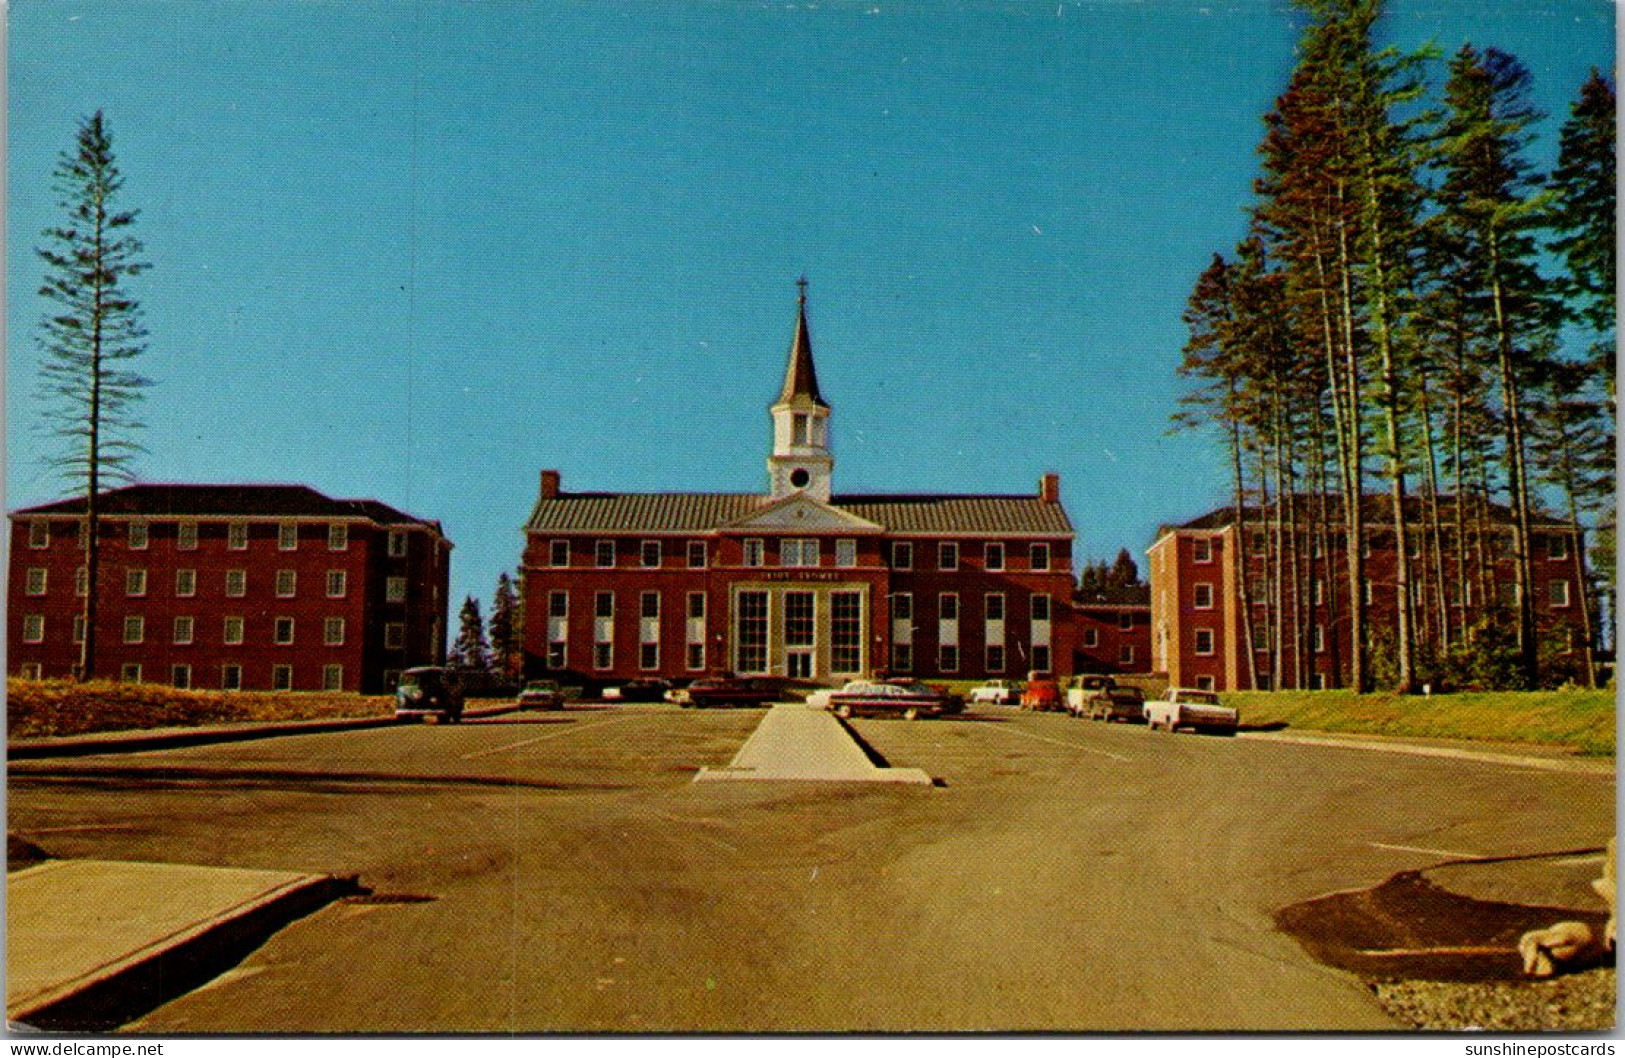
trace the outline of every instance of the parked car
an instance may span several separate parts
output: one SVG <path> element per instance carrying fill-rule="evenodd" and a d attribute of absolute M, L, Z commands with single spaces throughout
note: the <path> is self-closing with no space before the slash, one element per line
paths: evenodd
<path fill-rule="evenodd" d="M 1080 717 L 1088 714 L 1092 699 L 1099 693 L 1112 689 L 1117 684 L 1113 676 L 1097 674 L 1079 674 L 1069 680 L 1066 692 L 1066 709 L 1075 716 Z"/>
<path fill-rule="evenodd" d="M 1054 679 L 1034 679 L 1029 681 L 1021 696 L 1021 706 L 1026 709 L 1037 711 L 1060 711 L 1063 707 L 1059 686 Z"/>
<path fill-rule="evenodd" d="M 1173 688 L 1161 699 L 1147 702 L 1144 707 L 1145 718 L 1151 729 L 1172 732 L 1181 727 L 1210 731 L 1233 736 L 1239 725 L 1239 711 L 1232 707 L 1224 706 L 1215 692 L 1195 689 Z"/>
<path fill-rule="evenodd" d="M 858 680 L 851 682 L 829 696 L 830 707 L 841 717 L 862 716 L 897 716 L 910 720 L 923 716 L 941 716 L 962 712 L 964 704 L 962 699 L 943 690 L 916 681 L 904 680 Z"/>
<path fill-rule="evenodd" d="M 1087 715 L 1091 720 L 1118 721 L 1130 723 L 1144 723 L 1145 695 L 1138 687 L 1122 686 L 1096 692 L 1088 700 Z"/>
<path fill-rule="evenodd" d="M 1010 681 L 1000 680 L 991 680 L 971 689 L 968 702 L 973 705 L 985 704 L 1014 705 L 1018 702 L 1020 693 L 1018 685 Z"/>
<path fill-rule="evenodd" d="M 614 686 L 605 687 L 602 693 L 603 699 L 613 701 L 642 702 L 660 702 L 672 685 L 668 681 L 661 679 L 641 679 Z"/>
<path fill-rule="evenodd" d="M 517 698 L 521 709 L 560 710 L 564 708 L 565 698 L 564 692 L 558 682 L 553 680 L 536 680 L 528 682 Z"/>
<path fill-rule="evenodd" d="M 677 704 L 684 707 L 731 707 L 760 707 L 778 700 L 781 694 L 780 683 L 769 678 L 749 677 L 714 677 L 696 680 L 687 687 L 678 691 Z"/>
<path fill-rule="evenodd" d="M 399 720 L 420 719 L 432 715 L 449 722 L 460 722 L 464 708 L 464 693 L 459 675 L 453 670 L 441 667 L 417 667 L 403 671 L 397 684 L 395 718 Z"/>

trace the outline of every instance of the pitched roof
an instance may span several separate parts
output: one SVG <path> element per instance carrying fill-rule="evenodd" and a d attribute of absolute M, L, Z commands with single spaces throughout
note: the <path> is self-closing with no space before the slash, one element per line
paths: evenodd
<path fill-rule="evenodd" d="M 1234 505 L 1217 508 L 1185 523 L 1162 525 L 1157 532 L 1158 539 L 1177 529 L 1220 529 L 1236 523 Z M 1363 500 L 1362 512 L 1368 529 L 1379 532 L 1391 525 L 1392 499 L 1387 494 L 1367 494 Z M 1409 494 L 1405 499 L 1406 521 L 1412 524 L 1419 524 L 1426 519 L 1426 497 Z M 1511 510 L 1504 504 L 1488 502 L 1484 504 L 1485 517 L 1493 525 L 1506 526 L 1512 523 Z M 1257 522 L 1267 514 L 1273 517 L 1278 512 L 1284 517 L 1284 505 L 1277 501 L 1262 509 L 1254 504 L 1245 508 L 1248 521 Z M 1325 497 L 1327 516 L 1334 530 L 1342 524 L 1342 501 L 1340 496 Z M 1455 495 L 1439 495 L 1438 500 L 1441 517 L 1448 526 L 1454 523 L 1456 500 Z M 1567 528 L 1566 523 L 1540 512 L 1532 510 L 1531 525 L 1541 528 Z M 1306 516 L 1314 496 L 1299 494 L 1300 516 Z M 1469 519 L 1476 517 L 1478 506 L 1474 500 L 1467 500 L 1465 513 Z"/>
<path fill-rule="evenodd" d="M 799 396 L 809 397 L 816 406 L 828 407 L 819 390 L 807 321 L 806 308 L 805 281 L 803 279 L 796 326 L 790 348 L 785 381 L 777 403 L 787 403 Z"/>
<path fill-rule="evenodd" d="M 384 524 L 414 523 L 439 529 L 439 523 L 414 516 L 372 499 L 333 499 L 307 486 L 271 484 L 170 484 L 135 484 L 102 493 L 101 512 L 113 515 L 181 516 L 236 516 L 365 518 Z M 13 515 L 79 514 L 85 511 L 85 498 L 81 496 L 13 511 Z"/>
<path fill-rule="evenodd" d="M 1127 607 L 1144 608 L 1150 605 L 1150 586 L 1146 584 L 1133 584 L 1104 587 L 1087 590 L 1079 589 L 1074 593 L 1073 602 L 1077 608 L 1084 609 L 1095 607 Z"/>
<path fill-rule="evenodd" d="M 543 532 L 707 532 L 734 522 L 773 502 L 763 494 L 678 493 L 565 493 L 538 501 L 525 528 Z M 1074 530 L 1061 504 L 1044 503 L 1035 496 L 991 495 L 839 495 L 832 497 L 831 506 L 880 525 L 892 533 L 927 533 L 1070 535 Z"/>

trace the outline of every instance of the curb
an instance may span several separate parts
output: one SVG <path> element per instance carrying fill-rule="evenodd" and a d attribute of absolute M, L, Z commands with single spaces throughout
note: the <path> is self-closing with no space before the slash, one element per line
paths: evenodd
<path fill-rule="evenodd" d="M 172 729 L 156 732 L 106 734 L 99 733 L 53 739 L 23 740 L 6 744 L 7 760 L 18 760 L 138 752 L 297 735 L 361 730 L 397 726 L 400 722 L 388 716 L 274 723 L 252 726 L 231 726 Z M 520 711 L 516 705 L 466 711 L 464 719 L 480 719 Z"/>
<path fill-rule="evenodd" d="M 106 1032 L 136 1018 L 220 975 L 284 927 L 341 897 L 360 891 L 355 878 L 312 875 L 293 881 L 245 905 L 233 908 L 175 935 L 124 956 L 84 976 L 62 984 L 7 1011 L 7 1022 L 39 1030 L 61 1032 Z"/>
<path fill-rule="evenodd" d="M 1243 732 L 1237 736 L 1245 740 L 1338 748 L 1454 760 L 1463 760 L 1533 770 L 1612 776 L 1616 771 L 1614 762 L 1571 757 L 1530 756 L 1449 746 L 1435 746 L 1397 740 L 1377 740 L 1380 736 L 1351 737 L 1334 735 L 1284 734 L 1273 732 Z"/>

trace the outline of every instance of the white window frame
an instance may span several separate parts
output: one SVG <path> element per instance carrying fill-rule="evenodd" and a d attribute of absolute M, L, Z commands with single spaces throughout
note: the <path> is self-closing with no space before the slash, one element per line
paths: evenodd
<path fill-rule="evenodd" d="M 912 571 L 913 549 L 912 541 L 892 541 L 891 546 L 891 569 L 901 571 Z"/>
<path fill-rule="evenodd" d="M 334 692 L 343 691 L 344 665 L 335 663 L 330 663 L 323 666 L 323 691 Z"/>
<path fill-rule="evenodd" d="M 76 598 L 85 598 L 88 594 L 88 567 L 81 566 L 76 568 L 75 572 L 74 587 L 74 593 Z"/>
<path fill-rule="evenodd" d="M 660 540 L 644 540 L 640 542 L 639 555 L 640 568 L 659 568 L 663 565 L 664 549 Z"/>
<path fill-rule="evenodd" d="M 989 673 L 1003 673 L 1006 667 L 1007 659 L 1007 652 L 1004 643 L 988 643 L 985 647 L 985 670 Z"/>
<path fill-rule="evenodd" d="M 594 549 L 594 568 L 615 568 L 618 549 L 614 540 L 601 540 L 595 540 Z"/>
<path fill-rule="evenodd" d="M 384 649 L 392 651 L 404 650 L 406 637 L 405 632 L 406 627 L 404 622 L 385 622 L 384 627 Z"/>
<path fill-rule="evenodd" d="M 324 646 L 333 647 L 344 646 L 346 638 L 346 619 L 341 616 L 330 616 L 323 619 L 323 638 Z"/>
<path fill-rule="evenodd" d="M 20 664 L 18 674 L 20 679 L 37 681 L 42 679 L 43 667 L 41 663 L 34 662 Z"/>
<path fill-rule="evenodd" d="M 330 599 L 341 599 L 347 596 L 347 570 L 328 570 L 326 581 L 326 597 Z"/>
<path fill-rule="evenodd" d="M 35 550 L 48 549 L 51 543 L 51 530 L 50 521 L 43 519 L 34 519 L 29 522 L 28 547 Z"/>
<path fill-rule="evenodd" d="M 1216 681 L 1214 676 L 1210 675 L 1199 675 L 1195 677 L 1196 689 L 1207 691 L 1216 691 Z"/>
<path fill-rule="evenodd" d="M 1118 615 L 1117 627 L 1119 631 L 1126 632 L 1131 632 L 1134 627 L 1134 616 L 1132 612 L 1125 612 Z"/>
<path fill-rule="evenodd" d="M 188 615 L 181 615 L 174 617 L 172 641 L 173 645 L 191 645 L 195 638 L 195 617 Z"/>
<path fill-rule="evenodd" d="M 1193 653 L 1197 656 L 1213 656 L 1216 652 L 1216 637 L 1213 629 L 1206 628 L 1193 629 Z M 1207 645 L 1204 650 L 1204 637 Z"/>
<path fill-rule="evenodd" d="M 1099 630 L 1093 627 L 1083 628 L 1083 646 L 1086 648 L 1098 648 L 1099 644 Z"/>
<path fill-rule="evenodd" d="M 222 623 L 222 644 L 230 646 L 241 645 L 245 642 L 246 622 L 244 616 L 234 615 L 224 615 Z"/>
<path fill-rule="evenodd" d="M 1567 561 L 1570 557 L 1569 553 L 1568 538 L 1566 534 L 1552 534 L 1547 537 L 1547 558 L 1551 561 Z"/>
<path fill-rule="evenodd" d="M 852 538 L 838 538 L 835 542 L 835 565 L 839 568 L 853 568 L 857 566 L 857 540 Z"/>
<path fill-rule="evenodd" d="M 1006 567 L 1006 550 L 1003 542 L 991 541 L 984 544 L 984 570 L 991 572 L 1003 572 Z"/>
<path fill-rule="evenodd" d="M 1051 554 L 1050 545 L 1046 542 L 1035 542 L 1030 545 L 1030 562 L 1031 570 L 1035 572 L 1048 572 L 1051 567 Z"/>
<path fill-rule="evenodd" d="M 686 548 L 686 558 L 688 569 L 701 569 L 706 568 L 708 564 L 707 547 L 705 541 L 688 541 Z"/>
<path fill-rule="evenodd" d="M 43 643 L 45 636 L 45 616 L 41 614 L 29 614 L 24 617 L 23 626 L 23 642 L 30 644 Z"/>
<path fill-rule="evenodd" d="M 293 665 L 283 663 L 272 665 L 272 690 L 279 691 L 292 691 L 294 682 Z"/>
<path fill-rule="evenodd" d="M 198 522 L 189 520 L 178 522 L 177 527 L 176 548 L 180 551 L 187 551 L 198 550 Z"/>
<path fill-rule="evenodd" d="M 25 594 L 29 596 L 43 596 L 47 594 L 48 578 L 48 567 L 31 567 L 27 569 L 25 584 Z"/>
<path fill-rule="evenodd" d="M 190 598 L 196 596 L 197 576 L 197 569 L 176 569 L 175 594 L 177 598 Z"/>
<path fill-rule="evenodd" d="M 249 542 L 249 525 L 245 522 L 228 522 L 227 545 L 227 550 L 247 550 Z"/>
<path fill-rule="evenodd" d="M 127 546 L 129 550 L 147 550 L 150 545 L 150 525 L 145 519 L 134 519 L 127 524 Z"/>
<path fill-rule="evenodd" d="M 124 619 L 122 642 L 128 645 L 144 644 L 145 620 L 143 615 L 126 615 Z"/>
<path fill-rule="evenodd" d="M 959 593 L 947 592 L 938 594 L 938 620 L 958 620 L 961 614 Z M 951 615 L 945 612 L 948 608 L 953 611 Z M 951 606 L 947 603 L 952 600 Z"/>
<path fill-rule="evenodd" d="M 549 566 L 553 568 L 567 568 L 570 564 L 571 551 L 569 539 L 550 539 L 548 551 Z"/>
<path fill-rule="evenodd" d="M 959 647 L 955 644 L 939 644 L 938 671 L 945 673 L 957 673 L 959 669 Z"/>
<path fill-rule="evenodd" d="M 1119 651 L 1119 664 L 1127 665 L 1131 665 L 1135 663 L 1135 648 L 1134 644 L 1126 644 L 1120 644 Z"/>
<path fill-rule="evenodd" d="M 746 538 L 742 545 L 742 564 L 747 567 L 757 568 L 765 565 L 765 540 L 761 538 Z"/>
<path fill-rule="evenodd" d="M 1050 645 L 1034 644 L 1031 648 L 1031 656 L 1034 673 L 1050 673 L 1053 668 L 1053 659 Z"/>
<path fill-rule="evenodd" d="M 121 667 L 120 678 L 121 682 L 130 683 L 142 683 L 142 663 L 126 662 Z"/>
<path fill-rule="evenodd" d="M 389 530 L 386 545 L 387 557 L 394 558 L 401 558 L 406 557 L 408 550 L 408 533 L 403 530 Z"/>
<path fill-rule="evenodd" d="M 1215 591 L 1212 582 L 1201 581 L 1193 584 L 1192 605 L 1194 610 L 1212 610 L 1215 606 Z"/>
<path fill-rule="evenodd" d="M 273 645 L 280 646 L 291 646 L 296 644 L 296 619 L 289 615 L 278 615 L 273 618 Z M 284 637 L 284 627 L 287 631 Z"/>
<path fill-rule="evenodd" d="M 1029 612 L 1031 621 L 1047 621 L 1052 620 L 1053 608 L 1053 599 L 1046 593 L 1034 593 L 1029 598 Z"/>
<path fill-rule="evenodd" d="M 247 592 L 247 570 L 227 570 L 225 574 L 225 580 L 224 595 L 229 598 L 240 598 L 245 596 Z M 234 578 L 236 582 L 234 590 Z"/>
<path fill-rule="evenodd" d="M 135 598 L 145 597 L 147 593 L 147 570 L 143 568 L 126 569 L 126 576 L 125 593 L 126 597 Z"/>
<path fill-rule="evenodd" d="M 1192 564 L 1211 564 L 1213 560 L 1211 539 L 1206 537 L 1197 537 L 1192 539 Z"/>
<path fill-rule="evenodd" d="M 285 521 L 278 524 L 278 551 L 296 551 L 298 547 L 298 523 Z"/>
<path fill-rule="evenodd" d="M 1565 579 L 1556 579 L 1549 582 L 1548 589 L 1549 606 L 1554 609 L 1561 609 L 1568 608 L 1571 604 L 1570 583 Z"/>
<path fill-rule="evenodd" d="M 297 571 L 293 569 L 279 569 L 276 574 L 275 589 L 276 598 L 295 598 L 297 594 Z"/>
<path fill-rule="evenodd" d="M 349 536 L 349 527 L 347 523 L 335 522 L 328 525 L 328 551 L 333 552 L 341 552 L 348 550 Z"/>
<path fill-rule="evenodd" d="M 402 603 L 406 601 L 407 589 L 407 578 L 403 576 L 390 576 L 385 579 L 386 596 L 385 601 L 389 603 Z"/>
<path fill-rule="evenodd" d="M 1006 621 L 1008 611 L 1005 592 L 993 592 L 984 594 L 984 619 L 988 621 Z M 999 611 L 996 617 L 992 612 L 995 608 Z"/>
<path fill-rule="evenodd" d="M 959 544 L 954 541 L 939 541 L 938 554 L 938 570 L 946 572 L 957 571 L 959 567 Z"/>
<path fill-rule="evenodd" d="M 221 690 L 232 691 L 242 689 L 242 665 L 233 663 L 229 663 L 221 665 Z"/>

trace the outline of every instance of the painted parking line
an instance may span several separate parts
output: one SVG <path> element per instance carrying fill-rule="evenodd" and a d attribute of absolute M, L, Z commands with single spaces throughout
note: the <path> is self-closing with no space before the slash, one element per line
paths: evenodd
<path fill-rule="evenodd" d="M 1375 842 L 1369 842 L 1371 846 L 1380 849 L 1429 855 L 1455 859 L 1480 859 L 1484 858 L 1481 854 L 1458 851 Z"/>
<path fill-rule="evenodd" d="M 462 755 L 461 759 L 470 760 L 524 747 L 550 739 L 559 737 L 617 723 L 644 718 L 643 716 L 623 716 L 612 719 L 570 726 L 532 738 Z"/>
<path fill-rule="evenodd" d="M 1134 758 L 1129 757 L 1068 741 L 1055 739 L 1049 737 L 1009 728 L 1003 725 L 996 725 L 995 729 L 1004 733 L 1048 743 L 1066 748 L 1099 755 L 1122 762 L 1132 762 Z"/>

